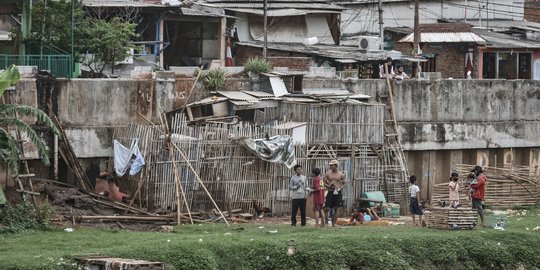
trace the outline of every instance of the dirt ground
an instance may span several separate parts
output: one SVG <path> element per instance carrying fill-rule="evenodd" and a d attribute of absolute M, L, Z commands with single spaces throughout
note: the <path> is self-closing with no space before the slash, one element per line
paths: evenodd
<path fill-rule="evenodd" d="M 42 204 L 47 199 L 56 212 L 52 220 L 54 224 L 60 227 L 87 227 L 117 229 L 123 229 L 141 231 L 155 231 L 162 230 L 162 226 L 167 225 L 175 225 L 175 222 L 138 222 L 118 221 L 84 220 L 77 218 L 81 216 L 102 216 L 131 215 L 122 210 L 97 202 L 95 197 L 84 193 L 73 187 L 65 187 L 54 184 L 38 183 L 34 188 L 42 194 L 36 197 L 38 204 Z M 257 217 L 255 216 L 251 219 L 234 218 L 230 223 L 235 224 L 273 224 L 290 225 L 290 216 Z M 22 202 L 22 195 L 12 187 L 8 187 L 5 191 L 6 196 L 12 205 Z M 388 220 L 390 225 L 412 225 L 412 220 L 410 216 L 395 218 L 382 218 Z M 307 217 L 307 226 L 315 226 L 315 219 Z M 107 201 L 109 199 L 104 197 L 100 199 Z M 183 222 L 189 223 L 188 219 Z"/>

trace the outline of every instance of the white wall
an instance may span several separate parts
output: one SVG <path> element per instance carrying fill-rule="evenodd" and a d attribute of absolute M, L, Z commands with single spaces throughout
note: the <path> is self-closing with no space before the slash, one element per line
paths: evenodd
<path fill-rule="evenodd" d="M 479 0 L 485 2 L 489 2 L 488 6 L 489 14 L 484 7 L 479 15 L 479 2 L 476 0 L 458 0 L 454 1 L 440 0 L 434 1 L 420 1 L 419 19 L 421 24 L 426 23 L 435 23 L 442 17 L 449 19 L 454 19 L 461 20 L 465 18 L 476 21 L 481 17 L 482 21 L 487 18 L 494 19 L 504 19 L 523 20 L 523 5 L 524 1 L 510 0 Z M 369 32 L 375 34 L 379 33 L 377 0 L 372 4 L 354 4 L 340 3 L 348 9 L 344 11 L 341 16 L 342 34 L 351 34 L 363 32 Z M 397 27 L 402 26 L 413 27 L 414 23 L 414 1 L 408 1 L 404 2 L 383 3 L 383 17 L 384 27 Z"/>

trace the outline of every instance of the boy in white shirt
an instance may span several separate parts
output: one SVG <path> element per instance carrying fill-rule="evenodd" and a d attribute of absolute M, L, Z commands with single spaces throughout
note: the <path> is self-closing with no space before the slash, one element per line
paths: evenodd
<path fill-rule="evenodd" d="M 413 225 L 417 226 L 422 225 L 422 220 L 423 212 L 420 206 L 419 200 L 420 198 L 420 191 L 419 187 L 415 184 L 416 180 L 416 176 L 412 175 L 409 178 L 409 179 L 411 186 L 409 187 L 410 199 L 410 210 L 412 215 L 413 221 Z M 416 221 L 415 216 L 418 215 L 419 217 L 419 224 L 416 224 Z"/>

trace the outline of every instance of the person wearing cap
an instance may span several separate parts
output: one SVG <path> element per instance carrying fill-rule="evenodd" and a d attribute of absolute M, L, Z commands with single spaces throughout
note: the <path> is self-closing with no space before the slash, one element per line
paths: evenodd
<path fill-rule="evenodd" d="M 337 216 L 337 209 L 343 205 L 342 198 L 342 190 L 345 186 L 346 183 L 344 174 L 337 169 L 339 164 L 337 160 L 333 160 L 329 162 L 330 170 L 325 174 L 324 179 L 325 187 L 327 187 L 328 193 L 326 197 L 325 208 L 328 216 L 331 209 L 335 210 L 332 219 L 332 226 L 336 226 Z"/>
<path fill-rule="evenodd" d="M 471 170 L 476 176 L 476 182 L 469 185 L 475 191 L 472 195 L 472 208 L 477 210 L 481 221 L 481 225 L 484 226 L 484 209 L 483 202 L 485 197 L 486 181 L 486 177 L 483 173 L 483 170 L 481 166 L 476 166 Z"/>
<path fill-rule="evenodd" d="M 307 182 L 306 178 L 302 173 L 302 165 L 296 164 L 293 168 L 296 174 L 292 176 L 290 180 L 290 184 L 289 188 L 291 192 L 291 196 L 292 200 L 291 205 L 292 209 L 291 214 L 291 226 L 296 226 L 297 221 L 295 216 L 300 208 L 301 220 L 301 226 L 306 226 L 306 200 Z"/>
<path fill-rule="evenodd" d="M 459 175 L 456 171 L 451 174 L 449 185 L 449 195 L 450 207 L 454 208 L 458 207 L 460 203 L 459 198 L 459 185 L 458 181 L 459 179 Z"/>

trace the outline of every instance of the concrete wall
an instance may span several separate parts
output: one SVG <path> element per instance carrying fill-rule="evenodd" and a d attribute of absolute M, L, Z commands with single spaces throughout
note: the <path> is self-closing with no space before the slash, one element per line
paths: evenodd
<path fill-rule="evenodd" d="M 396 113 L 410 172 L 417 175 L 424 191 L 423 198 L 428 198 L 431 184 L 446 181 L 450 172 L 460 163 L 490 165 L 503 162 L 510 154 L 512 163 L 526 165 L 540 165 L 540 88 L 540 81 L 520 80 L 457 80 L 425 81 L 407 80 L 395 88 L 395 99 Z M 97 171 L 106 165 L 95 158 L 107 159 L 112 153 L 112 128 L 130 123 L 146 123 L 140 114 L 159 123 L 158 113 L 180 107 L 186 100 L 195 78 L 175 78 L 173 74 L 164 73 L 157 76 L 155 80 L 87 79 L 63 80 L 52 99 L 58 101 L 58 113 L 77 156 L 89 161 L 82 165 L 90 171 Z M 23 79 L 18 83 L 15 98 L 16 103 L 38 105 L 35 79 Z M 352 87 L 355 91 L 376 97 L 376 93 L 386 88 L 385 80 L 359 80 Z M 303 84 L 305 88 L 345 88 L 339 79 L 322 79 L 314 78 L 305 80 Z M 226 89 L 249 90 L 248 78 L 235 78 L 228 80 Z M 198 82 L 189 101 L 197 100 L 209 95 Z"/>

